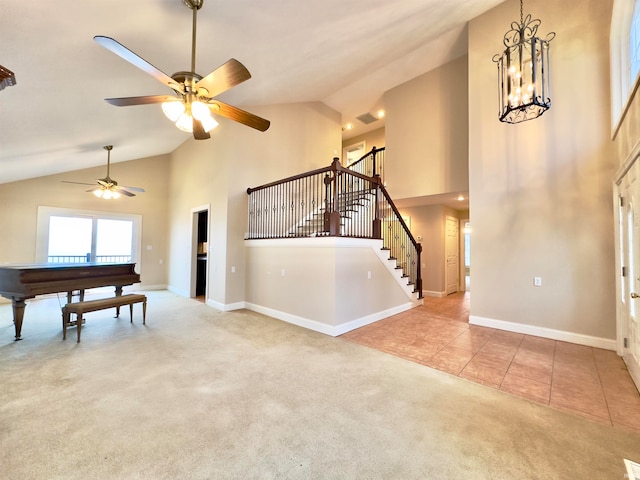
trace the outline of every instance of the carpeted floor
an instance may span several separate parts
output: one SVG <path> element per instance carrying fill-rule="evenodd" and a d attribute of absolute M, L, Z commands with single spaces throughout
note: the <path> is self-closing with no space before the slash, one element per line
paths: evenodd
<path fill-rule="evenodd" d="M 338 338 L 332 338 L 247 311 L 221 312 L 196 301 L 165 292 L 150 292 L 146 327 L 136 306 L 132 325 L 127 312 L 118 320 L 109 312 L 88 313 L 80 344 L 75 343 L 74 329 L 63 343 L 57 299 L 33 300 L 26 309 L 22 341 L 14 343 L 10 305 L 0 305 L 0 477 L 4 479 L 430 479 L 624 479 L 623 458 L 640 461 L 640 435 L 595 423 Z"/>

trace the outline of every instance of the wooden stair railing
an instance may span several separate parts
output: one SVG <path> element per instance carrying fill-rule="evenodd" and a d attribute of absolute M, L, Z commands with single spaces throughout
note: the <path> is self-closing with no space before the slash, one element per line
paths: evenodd
<path fill-rule="evenodd" d="M 336 157 L 330 166 L 294 176 L 247 190 L 249 196 L 248 209 L 248 229 L 245 239 L 262 239 L 331 236 L 383 239 L 383 249 L 389 251 L 389 258 L 402 273 L 418 296 L 422 299 L 422 283 L 420 261 L 422 247 L 414 238 L 386 190 L 378 173 L 384 158 L 384 149 L 374 149 L 348 167 L 343 167 Z"/>

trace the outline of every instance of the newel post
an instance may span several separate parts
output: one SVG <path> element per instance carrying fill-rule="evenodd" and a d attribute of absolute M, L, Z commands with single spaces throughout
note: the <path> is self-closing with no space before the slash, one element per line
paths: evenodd
<path fill-rule="evenodd" d="M 374 174 L 372 183 L 375 187 L 375 206 L 374 217 L 372 227 L 372 237 L 375 239 L 382 239 L 382 220 L 380 217 L 380 203 L 379 199 L 380 193 L 380 189 L 382 182 L 380 175 L 376 171 L 376 166 L 375 155 L 376 157 L 375 146 L 372 152 L 373 160 L 373 170 Z"/>
<path fill-rule="evenodd" d="M 419 242 L 416 246 L 417 255 L 416 276 L 415 288 L 418 292 L 418 298 L 423 298 L 422 293 L 422 285 L 421 266 L 421 262 L 422 246 Z"/>
<path fill-rule="evenodd" d="M 324 224 L 324 231 L 329 233 L 330 236 L 340 236 L 340 214 L 338 208 L 338 195 L 337 180 L 338 172 L 341 167 L 340 162 L 338 157 L 334 157 L 331 167 L 333 172 L 333 175 L 326 174 L 324 179 L 325 189 L 325 201 Z M 333 182 L 333 189 L 330 187 Z"/>
<path fill-rule="evenodd" d="M 372 172 L 374 177 L 377 176 L 379 177 L 379 175 L 377 171 L 376 158 L 377 151 L 375 146 L 374 145 L 371 152 L 372 156 Z"/>

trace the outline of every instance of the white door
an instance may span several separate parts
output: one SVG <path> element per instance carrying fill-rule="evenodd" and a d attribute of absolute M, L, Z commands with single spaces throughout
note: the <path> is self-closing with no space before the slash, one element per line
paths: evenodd
<path fill-rule="evenodd" d="M 621 263 L 623 268 L 621 282 L 621 296 L 620 301 L 622 313 L 622 324 L 620 333 L 624 339 L 623 348 L 623 357 L 630 373 L 636 385 L 640 388 L 640 246 L 640 178 L 640 160 L 636 160 L 633 165 L 624 176 L 619 185 L 619 191 L 622 197 L 620 209 L 620 231 Z"/>
<path fill-rule="evenodd" d="M 457 218 L 446 216 L 445 237 L 445 254 L 446 260 L 445 273 L 446 293 L 447 295 L 458 291 L 459 279 L 459 222 Z"/>

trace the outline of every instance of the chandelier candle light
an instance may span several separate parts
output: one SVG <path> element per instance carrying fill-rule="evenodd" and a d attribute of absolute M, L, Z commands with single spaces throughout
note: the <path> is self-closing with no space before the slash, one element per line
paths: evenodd
<path fill-rule="evenodd" d="M 499 106 L 499 120 L 506 123 L 518 123 L 536 118 L 544 113 L 551 105 L 549 82 L 549 42 L 556 36 L 555 32 L 550 32 L 544 40 L 536 36 L 537 30 L 541 23 L 540 19 L 532 19 L 531 13 L 523 18 L 523 0 L 520 0 L 520 23 L 512 22 L 511 28 L 504 36 L 503 42 L 506 48 L 502 54 L 496 54 L 493 58 L 498 68 Z"/>

